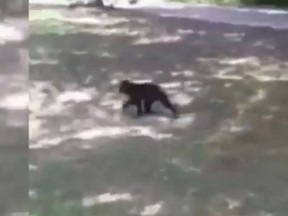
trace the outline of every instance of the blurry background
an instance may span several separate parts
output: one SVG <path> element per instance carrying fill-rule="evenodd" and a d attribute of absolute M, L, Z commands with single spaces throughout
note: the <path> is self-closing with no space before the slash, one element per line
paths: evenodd
<path fill-rule="evenodd" d="M 1 9 L 0 34 L 0 84 L 1 88 L 0 97 L 0 215 L 2 216 L 27 214 L 28 210 L 27 200 L 28 170 L 27 166 L 28 162 L 28 89 L 28 69 L 29 59 L 26 39 L 28 35 L 28 1 L 16 1 L 10 0 L 6 2 L 2 0 L 0 5 Z"/>

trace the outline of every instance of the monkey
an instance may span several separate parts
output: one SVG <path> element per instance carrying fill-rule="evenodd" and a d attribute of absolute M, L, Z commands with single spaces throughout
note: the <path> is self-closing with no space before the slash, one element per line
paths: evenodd
<path fill-rule="evenodd" d="M 114 7 L 113 1 L 111 4 L 107 5 L 104 0 L 95 0 L 93 1 L 85 2 L 81 1 L 77 1 L 70 4 L 68 6 L 69 9 L 74 9 L 82 7 L 89 7 L 87 8 L 91 7 L 93 8 L 97 7 L 104 10 L 111 10 L 115 9 L 115 5 Z"/>
<path fill-rule="evenodd" d="M 178 116 L 178 113 L 175 107 L 173 106 L 165 92 L 157 85 L 151 82 L 143 83 L 140 84 L 134 83 L 128 80 L 124 80 L 120 82 L 119 91 L 119 93 L 122 93 L 128 96 L 128 100 L 123 104 L 122 108 L 123 110 L 129 106 L 130 105 L 136 105 L 137 109 L 137 116 L 139 117 L 143 115 L 144 114 L 152 114 L 151 105 L 152 107 L 153 102 L 159 101 L 160 102 L 167 108 L 171 111 L 172 111 L 175 118 L 179 117 Z"/>

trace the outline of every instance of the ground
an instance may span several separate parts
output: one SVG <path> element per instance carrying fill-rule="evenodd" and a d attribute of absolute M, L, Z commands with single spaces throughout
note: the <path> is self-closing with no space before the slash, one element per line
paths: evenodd
<path fill-rule="evenodd" d="M 126 10 L 106 11 L 90 9 L 69 10 L 61 9 L 34 10 L 30 11 L 30 118 L 30 155 L 29 168 L 31 215 L 43 216 L 74 215 L 125 216 L 131 215 L 200 216 L 229 215 L 262 216 L 267 215 L 286 216 L 288 212 L 287 132 L 288 126 L 287 43 L 288 31 L 262 27 L 252 27 L 181 18 L 162 17 L 152 14 Z M 122 114 L 120 107 L 123 99 L 117 92 L 117 82 L 124 78 L 139 80 L 152 80 L 163 87 L 171 99 L 179 108 L 181 115 L 179 119 L 173 120 L 161 115 L 136 119 Z"/>
<path fill-rule="evenodd" d="M 11 212 L 17 213 L 27 211 L 27 195 L 28 191 L 27 187 L 28 181 L 27 165 L 28 161 L 28 106 L 27 82 L 28 80 L 28 52 L 25 40 L 27 33 L 27 19 L 17 19 L 7 18 L 4 23 L 0 23 L 1 34 L 0 39 L 0 83 L 1 87 L 0 100 L 0 149 L 1 147 L 0 156 L 0 215 L 6 216 Z"/>

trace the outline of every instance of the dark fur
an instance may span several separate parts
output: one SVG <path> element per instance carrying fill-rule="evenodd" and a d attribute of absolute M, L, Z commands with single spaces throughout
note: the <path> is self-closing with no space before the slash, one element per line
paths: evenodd
<path fill-rule="evenodd" d="M 144 114 L 151 113 L 152 113 L 151 108 L 152 104 L 157 101 L 161 102 L 165 107 L 172 111 L 175 117 L 177 116 L 177 111 L 170 101 L 169 100 L 167 96 L 161 88 L 157 85 L 153 83 L 146 83 L 138 84 L 131 82 L 127 80 L 125 80 L 120 83 L 119 92 L 124 94 L 128 96 L 128 100 L 123 104 L 123 109 L 124 109 L 130 105 L 136 105 L 137 109 L 137 115 L 140 116 Z M 142 104 L 144 104 L 144 111 L 142 108 Z"/>

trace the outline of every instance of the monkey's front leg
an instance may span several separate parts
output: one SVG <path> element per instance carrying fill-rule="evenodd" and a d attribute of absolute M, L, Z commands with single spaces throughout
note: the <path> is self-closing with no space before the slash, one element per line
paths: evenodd
<path fill-rule="evenodd" d="M 139 117 L 143 115 L 142 105 L 141 104 L 141 100 L 131 99 L 127 100 L 122 106 L 122 109 L 123 111 L 131 105 L 135 105 L 137 110 L 137 117 Z"/>
<path fill-rule="evenodd" d="M 143 108 L 142 103 L 145 101 L 143 100 L 136 100 L 135 103 L 137 107 L 137 117 L 141 117 L 144 113 L 143 112 Z"/>
<path fill-rule="evenodd" d="M 131 100 L 127 100 L 122 106 L 122 111 L 124 111 L 130 104 L 131 106 Z"/>

